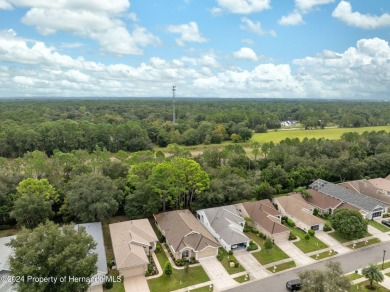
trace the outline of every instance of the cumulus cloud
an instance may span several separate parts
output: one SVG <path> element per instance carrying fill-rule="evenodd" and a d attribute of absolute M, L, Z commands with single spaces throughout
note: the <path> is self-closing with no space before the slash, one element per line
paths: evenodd
<path fill-rule="evenodd" d="M 38 32 L 44 35 L 54 34 L 59 31 L 63 31 L 80 36 L 93 39 L 100 44 L 102 51 L 120 55 L 131 54 L 143 54 L 143 47 L 151 45 L 157 45 L 162 41 L 144 28 L 139 26 L 135 26 L 132 31 L 128 30 L 125 24 L 121 19 L 131 6 L 128 0 L 105 1 L 95 0 L 87 1 L 67 0 L 55 1 L 33 0 L 6 0 L 8 4 L 18 7 L 25 7 L 29 9 L 22 18 L 22 22 L 27 25 L 34 26 Z M 126 15 L 136 21 L 137 19 L 135 13 L 130 13 Z"/>
<path fill-rule="evenodd" d="M 9 10 L 13 8 L 11 4 L 4 0 L 0 0 L 0 9 L 5 10 Z"/>
<path fill-rule="evenodd" d="M 171 33 L 180 34 L 180 37 L 176 39 L 176 43 L 180 46 L 185 46 L 186 41 L 187 42 L 194 42 L 203 43 L 207 41 L 201 34 L 199 30 L 198 26 L 196 22 L 189 22 L 188 24 L 174 25 L 170 25 L 167 27 L 167 31 Z"/>
<path fill-rule="evenodd" d="M 244 47 L 239 50 L 233 53 L 233 56 L 238 59 L 240 59 L 252 61 L 257 61 L 259 58 L 255 52 L 250 48 L 246 47 Z"/>
<path fill-rule="evenodd" d="M 302 16 L 300 12 L 296 10 L 286 16 L 283 16 L 279 19 L 278 23 L 281 25 L 285 26 L 290 25 L 299 25 L 304 23 Z"/>
<path fill-rule="evenodd" d="M 278 21 L 279 24 L 285 26 L 292 25 L 290 26 L 299 25 L 305 23 L 303 19 L 303 15 L 308 13 L 317 7 L 317 6 L 329 4 L 334 2 L 334 0 L 295 0 L 295 10 L 287 15 L 288 16 L 282 16 Z"/>
<path fill-rule="evenodd" d="M 270 0 L 217 0 L 217 2 L 222 9 L 226 10 L 231 13 L 240 14 L 249 14 L 262 11 L 270 8 Z"/>
<path fill-rule="evenodd" d="M 260 22 L 259 21 L 255 22 L 251 20 L 246 17 L 244 17 L 240 20 L 245 24 L 240 26 L 241 29 L 249 31 L 258 35 L 258 36 L 262 36 L 267 35 L 276 36 L 276 34 L 274 30 L 267 31 L 263 29 Z"/>
<path fill-rule="evenodd" d="M 326 50 L 316 55 L 294 60 L 291 64 L 255 64 L 252 68 L 244 69 L 232 66 L 226 67 L 219 63 L 212 51 L 199 56 L 183 57 L 179 59 L 169 60 L 154 56 L 145 62 L 132 66 L 120 63 L 107 65 L 87 60 L 81 57 L 71 57 L 44 43 L 19 37 L 13 30 L 0 31 L 0 61 L 4 61 L 0 67 L 0 97 L 27 96 L 138 96 L 168 96 L 172 82 L 178 86 L 178 96 L 207 97 L 213 96 L 222 97 L 312 97 L 335 98 L 387 98 L 390 90 L 390 47 L 387 41 L 377 38 L 359 40 L 356 45 L 341 52 Z M 233 53 L 233 57 L 255 61 L 260 57 L 251 49 L 244 47 Z"/>
<path fill-rule="evenodd" d="M 385 27 L 390 27 L 390 14 L 386 13 L 379 16 L 367 14 L 363 14 L 359 12 L 352 12 L 352 7 L 350 3 L 345 1 L 341 1 L 335 9 L 332 14 L 332 16 L 342 21 L 351 26 L 367 29 L 373 29 Z"/>

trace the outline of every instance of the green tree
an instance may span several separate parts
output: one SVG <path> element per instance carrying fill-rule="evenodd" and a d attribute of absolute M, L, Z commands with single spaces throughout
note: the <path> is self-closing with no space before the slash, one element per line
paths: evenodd
<path fill-rule="evenodd" d="M 342 271 L 340 263 L 336 262 L 330 262 L 326 264 L 326 270 L 305 270 L 299 273 L 299 277 L 301 281 L 301 292 L 310 292 L 314 291 L 323 292 L 346 291 L 350 291 L 351 285 L 349 279 L 345 276 L 343 271 Z"/>
<path fill-rule="evenodd" d="M 172 271 L 172 266 L 169 261 L 167 261 L 164 266 L 164 273 L 168 276 L 170 276 L 172 274 L 173 270 Z"/>
<path fill-rule="evenodd" d="M 268 238 L 264 241 L 263 245 L 267 253 L 269 253 L 269 249 L 270 251 L 273 247 L 273 243 L 271 239 L 269 238 Z"/>
<path fill-rule="evenodd" d="M 253 142 L 252 145 L 252 154 L 254 155 L 254 159 L 255 161 L 257 160 L 257 156 L 261 153 L 261 144 L 258 142 Z"/>
<path fill-rule="evenodd" d="M 116 186 L 110 178 L 101 175 L 91 174 L 89 175 L 82 175 L 77 177 L 69 183 L 66 189 L 66 195 L 65 202 L 62 208 L 64 213 L 75 217 L 82 222 L 88 222 L 99 221 L 106 222 L 111 216 L 115 214 L 118 209 L 118 202 L 114 199 L 118 191 Z"/>
<path fill-rule="evenodd" d="M 373 284 L 374 280 L 377 283 L 381 282 L 385 279 L 384 278 L 382 271 L 381 273 L 377 265 L 373 264 L 368 264 L 370 265 L 362 269 L 362 275 L 366 277 L 370 282 L 370 289 L 374 289 Z"/>
<path fill-rule="evenodd" d="M 359 211 L 355 210 L 344 209 L 340 209 L 335 211 L 331 217 L 330 220 L 333 228 L 343 236 L 348 239 L 361 238 L 365 236 L 367 232 L 367 222 L 360 213 Z"/>
<path fill-rule="evenodd" d="M 273 195 L 276 194 L 276 190 L 267 182 L 263 182 L 256 188 L 255 193 L 256 197 L 258 200 L 265 199 L 272 199 Z"/>
<path fill-rule="evenodd" d="M 230 138 L 234 143 L 238 143 L 241 139 L 241 136 L 238 134 L 232 133 L 234 134 L 231 134 Z"/>
<path fill-rule="evenodd" d="M 12 276 L 23 277 L 27 275 L 35 277 L 52 277 L 57 278 L 57 281 L 42 282 L 22 281 L 18 283 L 18 291 L 25 292 L 78 291 L 86 291 L 89 285 L 87 282 L 69 281 L 60 282 L 59 279 L 64 276 L 68 277 L 90 277 L 96 273 L 97 269 L 97 254 L 92 252 L 96 248 L 96 244 L 93 240 L 91 236 L 87 234 L 84 228 L 77 228 L 73 225 L 65 225 L 61 227 L 49 221 L 31 230 L 23 228 L 14 239 L 12 239 L 8 245 L 14 249 L 14 253 L 10 258 L 10 268 Z"/>

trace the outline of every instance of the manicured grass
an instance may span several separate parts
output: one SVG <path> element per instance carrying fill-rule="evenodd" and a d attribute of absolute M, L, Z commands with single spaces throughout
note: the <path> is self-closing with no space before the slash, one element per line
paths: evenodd
<path fill-rule="evenodd" d="M 367 239 L 367 244 L 363 241 L 356 243 L 355 248 L 353 249 L 357 249 L 367 246 L 377 243 L 378 243 L 381 241 L 377 238 L 372 238 L 368 240 Z M 347 246 L 352 249 L 353 245 L 354 244 L 350 244 L 350 245 Z"/>
<path fill-rule="evenodd" d="M 386 226 L 378 222 L 373 220 L 369 220 L 369 222 L 368 223 L 375 228 L 383 232 L 386 232 L 390 231 L 390 228 L 389 228 Z"/>
<path fill-rule="evenodd" d="M 113 285 L 114 286 L 110 289 L 105 289 L 104 287 L 103 291 L 114 292 L 125 292 L 125 291 L 123 283 L 114 282 Z M 113 276 L 115 277 L 119 275 L 119 272 L 116 270 L 111 270 L 108 275 L 109 276 Z"/>
<path fill-rule="evenodd" d="M 320 138 L 324 138 L 332 140 L 338 140 L 343 133 L 352 132 L 362 133 L 366 131 L 379 131 L 384 130 L 388 132 L 390 131 L 390 126 L 379 126 L 375 127 L 348 128 L 331 128 L 327 129 L 307 130 L 303 129 L 295 130 L 289 130 L 283 131 L 279 130 L 275 132 L 271 130 L 267 133 L 255 133 L 252 137 L 251 141 L 256 141 L 262 143 L 273 141 L 275 143 L 277 143 L 284 139 L 289 138 L 298 138 L 301 140 L 307 137 L 309 139 L 314 138 L 318 139 Z"/>
<path fill-rule="evenodd" d="M 187 274 L 184 269 L 179 270 L 173 269 L 172 275 L 168 276 L 164 274 L 158 278 L 152 279 L 147 281 L 151 292 L 167 292 L 172 291 L 190 286 L 201 283 L 206 282 L 210 280 L 209 278 L 201 266 L 197 266 L 195 267 L 190 267 Z"/>
<path fill-rule="evenodd" d="M 276 264 L 276 268 L 275 273 L 277 273 L 287 269 L 295 267 L 296 265 L 294 261 L 290 261 L 288 262 L 277 265 Z M 267 268 L 267 270 L 271 271 L 272 273 L 274 269 L 273 265 L 272 267 Z"/>
<path fill-rule="evenodd" d="M 12 228 L 10 229 L 0 230 L 0 238 L 5 237 L 16 235 L 20 230 L 21 229 Z"/>
<path fill-rule="evenodd" d="M 278 245 L 273 244 L 273 248 L 268 251 L 268 252 L 263 248 L 263 244 L 264 240 L 256 235 L 252 233 L 246 233 L 246 235 L 252 239 L 254 241 L 262 248 L 261 251 L 253 253 L 252 254 L 260 263 L 260 264 L 264 265 L 281 260 L 289 258 L 289 256 L 277 246 Z"/>
<path fill-rule="evenodd" d="M 362 278 L 363 276 L 364 275 L 353 273 L 348 275 L 347 274 L 348 279 L 352 280 L 351 281 Z"/>
<path fill-rule="evenodd" d="M 335 254 L 333 251 L 329 256 L 329 251 L 325 251 L 327 252 L 323 252 L 318 254 L 318 258 L 315 256 L 317 255 L 313 255 L 310 257 L 316 260 L 320 260 L 326 258 L 331 257 L 335 255 Z"/>
<path fill-rule="evenodd" d="M 209 286 L 205 286 L 205 287 L 198 288 L 193 290 L 189 290 L 192 292 L 210 292 L 210 288 Z"/>
<path fill-rule="evenodd" d="M 358 239 L 352 239 L 343 237 L 341 234 L 336 231 L 333 232 L 327 233 L 341 243 L 345 243 L 351 241 L 356 240 Z M 369 233 L 367 233 L 365 237 L 368 237 L 373 235 Z"/>
<path fill-rule="evenodd" d="M 306 233 L 298 228 L 287 226 L 288 227 L 289 227 L 293 234 L 300 238 L 300 241 L 294 242 L 295 245 L 305 253 L 313 252 L 314 251 L 324 249 L 328 247 L 327 245 L 317 238 L 315 236 L 310 238 L 311 239 L 307 240 L 304 237 Z"/>
<path fill-rule="evenodd" d="M 362 282 L 352 286 L 351 290 L 349 291 L 354 292 L 370 291 L 381 292 L 388 292 L 389 290 L 382 286 L 374 282 L 373 287 L 374 285 L 375 290 L 371 290 L 364 287 L 369 285 L 369 280 Z"/>
<path fill-rule="evenodd" d="M 222 248 L 219 248 L 219 253 L 222 254 L 223 254 L 223 258 L 221 261 L 221 263 L 225 269 L 229 274 L 234 274 L 236 273 L 245 271 L 245 269 L 240 265 L 237 267 L 230 267 L 230 263 L 228 259 L 229 254 L 228 254 L 226 250 Z M 234 254 L 233 255 L 234 257 Z"/>
<path fill-rule="evenodd" d="M 388 268 L 390 268 L 390 261 L 386 261 L 388 262 L 385 262 L 383 268 L 384 270 Z M 382 268 L 382 264 L 379 264 L 378 266 L 381 270 Z"/>
<path fill-rule="evenodd" d="M 163 249 L 161 249 L 161 252 L 157 253 L 155 253 L 158 260 L 162 269 L 164 269 L 165 264 L 168 260 L 168 258 Z M 159 243 L 158 243 L 158 244 L 162 245 Z"/>
<path fill-rule="evenodd" d="M 248 275 L 243 275 L 233 279 L 239 283 L 241 283 L 248 282 L 250 279 L 249 273 Z"/>

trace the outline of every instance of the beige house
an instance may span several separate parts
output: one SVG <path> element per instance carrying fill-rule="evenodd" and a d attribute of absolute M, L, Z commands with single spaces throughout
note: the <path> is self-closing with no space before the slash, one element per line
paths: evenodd
<path fill-rule="evenodd" d="M 383 195 L 390 195 L 390 175 L 385 178 L 377 178 L 368 180 L 368 182 L 381 191 Z"/>
<path fill-rule="evenodd" d="M 237 209 L 242 217 L 250 217 L 252 220 L 255 228 L 256 228 L 269 237 L 273 238 L 275 242 L 282 241 L 288 239 L 289 234 L 290 230 L 286 227 L 281 224 L 282 213 L 275 208 L 270 200 L 266 199 L 260 201 L 250 202 L 245 202 L 237 205 Z"/>
<path fill-rule="evenodd" d="M 197 260 L 206 257 L 218 255 L 218 249 L 219 245 L 215 238 L 210 233 L 195 217 L 189 210 L 177 210 L 175 211 L 165 212 L 154 215 L 158 228 L 166 238 L 166 242 L 175 258 L 176 259 L 189 258 L 193 257 Z"/>
<path fill-rule="evenodd" d="M 313 215 L 314 207 L 306 202 L 304 198 L 298 193 L 289 194 L 291 195 L 275 198 L 274 197 L 274 201 L 278 206 L 278 210 L 284 215 L 289 217 L 295 222 L 296 226 L 305 231 L 307 231 L 310 229 L 317 231 L 318 230 L 323 230 L 325 222 L 321 219 Z"/>
<path fill-rule="evenodd" d="M 144 275 L 147 269 L 149 262 L 149 256 L 151 251 L 155 250 L 156 244 L 158 240 L 148 220 L 146 219 L 141 219 L 139 220 L 134 220 L 111 224 L 109 225 L 116 265 L 117 269 L 122 276 L 127 277 L 140 275 Z"/>

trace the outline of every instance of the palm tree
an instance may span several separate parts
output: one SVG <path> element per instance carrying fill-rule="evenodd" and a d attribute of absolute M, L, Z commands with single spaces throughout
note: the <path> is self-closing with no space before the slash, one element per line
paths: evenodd
<path fill-rule="evenodd" d="M 381 271 L 380 273 L 378 266 L 374 264 L 369 264 L 369 266 L 364 268 L 363 267 L 362 273 L 370 282 L 370 289 L 373 289 L 373 281 L 374 281 L 378 283 L 383 281 L 385 279 Z"/>

